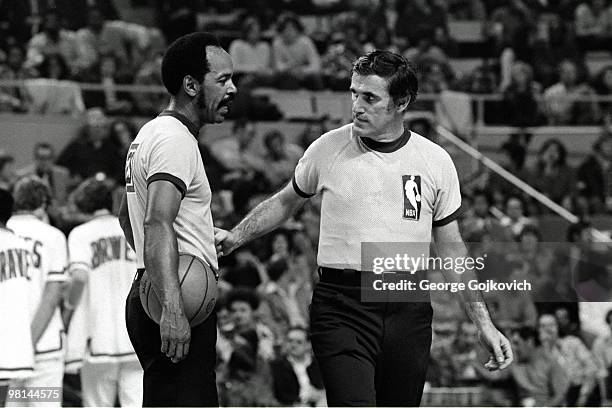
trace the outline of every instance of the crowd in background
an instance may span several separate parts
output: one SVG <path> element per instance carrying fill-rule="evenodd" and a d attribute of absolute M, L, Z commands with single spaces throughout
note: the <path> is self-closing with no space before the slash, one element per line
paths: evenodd
<path fill-rule="evenodd" d="M 512 135 L 501 147 L 502 165 L 553 200 L 583 217 L 612 211 L 612 135 L 606 128 L 612 118 L 611 102 L 575 101 L 572 96 L 609 95 L 612 88 L 612 65 L 591 76 L 583 63 L 586 52 L 612 49 L 612 5 L 606 0 L 510 0 L 398 1 L 386 0 L 238 1 L 156 1 L 157 28 L 123 22 L 110 1 L 100 1 L 94 8 L 57 0 L 53 9 L 40 5 L 36 13 L 16 1 L 0 1 L 0 30 L 0 80 L 25 80 L 9 86 L 0 85 L 0 111 L 86 113 L 87 121 L 81 133 L 59 152 L 45 139 L 35 146 L 32 164 L 17 170 L 9 152 L 0 153 L 0 188 L 10 189 L 18 177 L 35 174 L 47 182 L 53 194 L 48 219 L 66 233 L 89 218 L 75 207 L 71 195 L 82 180 L 102 174 L 118 197 L 122 194 L 124 158 L 137 130 L 132 121 L 108 116 L 155 115 L 163 106 L 167 97 L 116 91 L 117 84 L 159 85 L 161 56 L 167 42 L 199 27 L 237 34 L 222 37 L 232 57 L 241 96 L 236 103 L 231 134 L 212 143 L 199 143 L 213 193 L 212 210 L 216 227 L 231 228 L 256 204 L 290 180 L 296 163 L 310 143 L 332 126 L 324 120 L 308 124 L 294 144 L 279 129 L 265 133 L 261 150 L 252 143 L 261 107 L 254 103 L 249 91 L 259 87 L 347 90 L 352 61 L 365 51 L 382 48 L 404 53 L 418 68 L 421 94 L 455 90 L 471 93 L 501 93 L 502 101 L 489 107 L 493 119 L 521 127 L 551 124 L 600 124 L 603 130 L 590 155 L 575 168 L 568 164 L 566 146 L 552 139 L 539 149 L 535 166 L 525 166 L 530 134 Z M 609 369 L 612 365 L 612 272 L 607 252 L 593 242 L 592 226 L 586 221 L 570 227 L 558 246 L 544 245 L 538 219 L 547 210 L 496 175 L 486 171 L 461 179 L 464 209 L 459 225 L 473 255 L 487 254 L 491 266 L 480 272 L 479 278 L 509 281 L 528 278 L 535 284 L 531 294 L 510 291 L 486 297 L 494 322 L 512 339 L 518 362 L 499 375 L 483 369 L 485 358 L 476 338 L 476 327 L 467 320 L 456 295 L 434 296 L 434 337 L 428 382 L 431 387 L 482 387 L 482 405 L 596 405 L 610 399 Z M 308 304 L 318 278 L 316 261 L 319 227 L 319 201 L 314 197 L 284 227 L 220 260 L 218 316 L 218 384 L 223 406 L 257 406 L 324 405 L 323 385 L 308 341 Z M 483 20 L 484 44 L 477 52 L 483 63 L 471 73 L 454 73 L 449 61 L 465 51 L 449 36 L 449 20 Z M 331 28 L 305 33 L 300 14 L 333 15 Z M 229 23 L 198 22 L 197 13 L 223 14 L 237 14 Z M 410 128 L 436 141 L 436 136 L 427 120 L 409 123 Z M 70 383 L 65 394 L 70 404 L 79 399 Z M 100 88 L 81 90 L 75 82 L 98 83 Z"/>
<path fill-rule="evenodd" d="M 5 0 L 0 5 L 7 12 L 0 14 L 0 80 L 17 80 L 13 85 L 0 87 L 0 111 L 72 113 L 99 106 L 110 114 L 153 114 L 165 103 L 165 96 L 116 90 L 122 84 L 161 85 L 159 71 L 164 45 L 183 34 L 200 29 L 217 31 L 232 56 L 241 98 L 235 109 L 235 116 L 250 115 L 254 120 L 266 116 L 249 100 L 250 91 L 256 87 L 326 89 L 345 91 L 348 87 L 351 64 L 357 56 L 374 49 L 386 49 L 402 53 L 418 68 L 421 93 L 434 94 L 449 90 L 478 94 L 500 94 L 502 100 L 487 102 L 486 122 L 520 126 L 593 124 L 610 123 L 612 102 L 589 100 L 590 95 L 609 96 L 612 84 L 612 57 L 605 52 L 612 48 L 612 6 L 608 0 L 455 0 L 451 1 L 419 0 L 408 2 L 391 0 L 267 1 L 220 0 L 208 2 L 193 0 L 156 2 L 157 25 L 153 27 L 124 22 L 110 0 L 100 1 L 92 8 L 84 1 L 69 5 L 57 0 L 51 9 L 45 1 L 36 0 L 37 10 Z M 464 20 L 481 21 L 481 40 L 472 44 L 460 42 L 451 36 L 449 22 Z M 452 59 L 467 57 L 480 58 L 482 63 L 467 72 L 453 69 Z M 586 60 L 593 52 L 607 55 L 594 72 L 588 70 Z M 325 23 L 306 27 L 302 15 L 314 16 Z M 97 88 L 80 89 L 73 81 L 98 84 Z M 432 104 L 424 101 L 420 106 L 426 109 Z M 220 20 L 216 15 L 230 16 Z"/>

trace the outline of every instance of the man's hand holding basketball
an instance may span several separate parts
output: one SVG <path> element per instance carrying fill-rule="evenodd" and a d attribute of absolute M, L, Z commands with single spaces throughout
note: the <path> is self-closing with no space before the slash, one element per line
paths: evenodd
<path fill-rule="evenodd" d="M 161 352 L 165 354 L 173 363 L 177 363 L 183 360 L 188 355 L 189 351 L 191 336 L 191 328 L 180 304 L 173 302 L 166 302 L 163 306 L 160 320 Z"/>

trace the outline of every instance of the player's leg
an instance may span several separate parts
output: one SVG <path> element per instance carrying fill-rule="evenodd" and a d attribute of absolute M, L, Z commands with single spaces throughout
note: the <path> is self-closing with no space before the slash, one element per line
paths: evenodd
<path fill-rule="evenodd" d="M 83 402 L 84 406 L 114 406 L 117 394 L 118 363 L 89 363 L 85 362 L 81 369 L 81 381 Z"/>
<path fill-rule="evenodd" d="M 119 399 L 121 407 L 132 407 L 141 405 L 143 400 L 143 371 L 138 361 L 132 361 L 130 362 L 125 362 L 120 364 L 119 379 Z"/>
<path fill-rule="evenodd" d="M 147 316 L 140 301 L 139 292 L 140 281 L 136 280 L 133 285 L 126 304 L 126 320 L 130 339 L 138 356 L 141 365 L 144 369 L 143 382 L 143 406 L 218 406 L 215 371 L 216 357 L 216 316 L 214 312 L 204 323 L 192 328 L 189 355 L 181 363 L 174 364 L 161 351 L 161 344 L 159 326 Z"/>
<path fill-rule="evenodd" d="M 376 333 L 380 328 L 379 321 L 374 309 L 362 305 L 354 297 L 359 295 L 358 288 L 336 290 L 339 286 L 319 283 L 315 289 L 310 311 L 311 323 L 311 340 L 313 349 L 322 374 L 329 406 L 372 406 L 376 405 L 375 382 L 375 357 L 378 353 L 379 349 Z"/>
<path fill-rule="evenodd" d="M 377 362 L 376 383 L 377 406 L 419 406 L 422 395 L 429 358 L 431 342 L 431 329 L 432 309 L 430 303 L 424 302 L 400 303 L 390 303 L 385 319 L 381 353 Z"/>

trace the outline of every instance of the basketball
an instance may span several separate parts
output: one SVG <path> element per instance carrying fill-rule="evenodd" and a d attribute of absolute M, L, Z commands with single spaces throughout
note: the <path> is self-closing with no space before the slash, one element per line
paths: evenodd
<path fill-rule="evenodd" d="M 179 257 L 178 273 L 185 315 L 189 322 L 191 327 L 197 326 L 205 320 L 213 310 L 217 299 L 218 292 L 216 275 L 210 267 L 198 258 L 192 255 L 182 253 Z M 161 304 L 146 271 L 141 278 L 140 289 L 140 299 L 144 309 L 149 317 L 159 324 L 162 310 Z"/>

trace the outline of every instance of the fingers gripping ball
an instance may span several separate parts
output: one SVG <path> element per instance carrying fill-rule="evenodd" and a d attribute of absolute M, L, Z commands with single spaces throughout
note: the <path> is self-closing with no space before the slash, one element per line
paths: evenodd
<path fill-rule="evenodd" d="M 189 322 L 192 328 L 202 323 L 210 314 L 213 310 L 217 299 L 218 292 L 217 281 L 217 277 L 212 268 L 195 256 L 187 254 L 180 254 L 179 259 L 178 273 L 185 315 Z M 140 287 L 140 300 L 145 311 L 149 317 L 159 324 L 162 310 L 161 304 L 146 271 L 141 278 Z"/>

